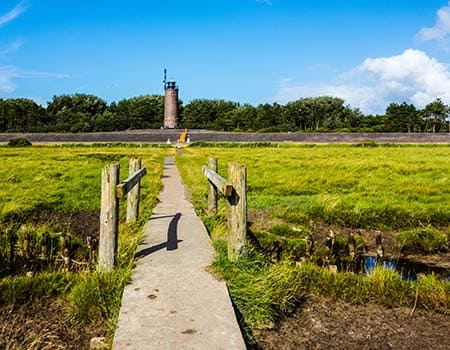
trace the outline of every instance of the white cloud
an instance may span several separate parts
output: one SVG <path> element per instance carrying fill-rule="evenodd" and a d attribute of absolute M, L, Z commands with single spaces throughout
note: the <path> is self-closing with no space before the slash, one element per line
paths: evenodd
<path fill-rule="evenodd" d="M 17 68 L 13 66 L 0 66 L 0 92 L 9 93 L 13 92 L 15 89 L 15 85 L 12 81 L 20 75 Z M 12 21 L 18 17 L 22 13 L 26 10 L 26 2 L 21 0 L 14 8 L 4 15 L 0 16 L 0 27 Z M 8 53 L 12 52 L 18 49 L 24 42 L 17 40 L 5 48 L 0 49 L 0 55 L 4 55 Z"/>
<path fill-rule="evenodd" d="M 357 107 L 367 113 L 373 113 L 379 109 L 378 107 L 383 105 L 384 102 L 373 88 L 361 86 L 352 86 L 342 82 L 343 83 L 336 82 L 338 83 L 327 85 L 303 86 L 287 85 L 281 86 L 273 100 L 280 103 L 285 103 L 305 97 L 330 96 L 342 98 L 346 104 L 349 104 L 353 107 Z"/>
<path fill-rule="evenodd" d="M 272 0 L 256 0 L 257 2 L 267 4 L 265 5 L 271 6 L 272 4 Z"/>
<path fill-rule="evenodd" d="M 9 66 L 0 66 L 0 90 L 1 92 L 10 93 L 14 91 L 15 90 L 15 86 L 12 81 L 16 76 L 17 78 L 17 71 L 15 67 Z"/>
<path fill-rule="evenodd" d="M 366 113 L 383 113 L 387 105 L 392 102 L 401 102 L 405 101 L 413 104 L 420 108 L 433 101 L 437 98 L 441 98 L 445 103 L 450 103 L 450 72 L 447 66 L 430 57 L 424 52 L 412 49 L 408 49 L 399 55 L 388 57 L 368 58 L 359 66 L 343 74 L 331 83 L 313 86 L 304 86 L 291 83 L 282 83 L 279 88 L 274 100 L 280 102 L 285 103 L 302 97 L 328 95 L 342 98 L 353 107 L 357 107 Z"/>
<path fill-rule="evenodd" d="M 448 5 L 441 8 L 437 11 L 437 18 L 436 23 L 433 27 L 429 27 L 421 29 L 418 34 L 418 38 L 425 41 L 434 40 L 442 40 L 446 39 L 447 35 L 450 34 L 450 1 Z"/>
<path fill-rule="evenodd" d="M 7 93 L 11 93 L 15 91 L 16 87 L 14 81 L 18 79 L 24 79 L 49 78 L 56 78 L 61 79 L 66 78 L 70 78 L 70 75 L 66 74 L 49 72 L 24 70 L 18 68 L 14 66 L 0 66 L 0 92 Z"/>
<path fill-rule="evenodd" d="M 333 70 L 332 66 L 331 66 L 327 64 L 313 64 L 308 66 L 307 65 L 306 69 L 311 72 L 332 72 Z"/>
<path fill-rule="evenodd" d="M 40 71 L 32 71 L 20 70 L 19 73 L 18 77 L 23 78 L 70 78 L 70 74 Z"/>
<path fill-rule="evenodd" d="M 8 46 L 1 48 L 0 49 L 0 56 L 6 55 L 19 49 L 24 43 L 24 41 L 22 40 L 15 40 L 15 41 L 8 45 Z"/>
<path fill-rule="evenodd" d="M 69 78 L 69 75 L 65 74 L 40 71 L 24 70 L 14 66 L 8 66 L 0 66 L 0 92 L 7 93 L 11 93 L 15 91 L 16 87 L 15 82 L 17 79 L 34 78 Z M 15 19 L 28 9 L 28 0 L 21 0 L 14 8 L 4 15 L 0 16 L 0 27 L 5 25 Z M 23 40 L 17 40 L 6 46 L 0 49 L 0 56 L 2 56 L 15 51 L 19 49 L 23 44 Z"/>
<path fill-rule="evenodd" d="M 12 21 L 22 14 L 27 8 L 27 6 L 26 1 L 21 1 L 11 10 L 7 13 L 1 16 L 0 17 L 0 26 L 2 26 Z"/>

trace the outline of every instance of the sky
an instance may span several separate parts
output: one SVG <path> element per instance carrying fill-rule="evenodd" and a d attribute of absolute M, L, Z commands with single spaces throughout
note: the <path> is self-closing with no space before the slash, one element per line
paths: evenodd
<path fill-rule="evenodd" d="M 151 0 L 144 1 L 89 0 L 0 0 L 0 98 L 30 98 L 45 106 L 56 95 L 80 93 L 93 94 L 110 102 L 145 94 L 163 94 L 163 69 L 167 68 L 169 78 L 175 80 L 180 88 L 180 97 L 185 104 L 197 98 L 220 99 L 253 104 L 278 102 L 282 104 L 302 98 L 327 95 L 343 98 L 345 103 L 368 114 L 383 113 L 390 102 L 407 102 L 421 108 L 438 98 L 450 105 L 450 2 L 446 0 Z"/>

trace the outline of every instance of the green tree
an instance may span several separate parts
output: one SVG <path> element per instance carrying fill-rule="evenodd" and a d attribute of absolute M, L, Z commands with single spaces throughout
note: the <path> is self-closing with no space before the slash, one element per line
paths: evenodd
<path fill-rule="evenodd" d="M 92 131 L 94 127 L 96 118 L 102 115 L 108 106 L 105 101 L 94 95 L 82 94 L 75 94 L 73 95 L 68 95 L 54 96 L 51 102 L 48 103 L 47 112 L 55 125 L 55 130 L 58 131 L 83 132 Z"/>
<path fill-rule="evenodd" d="M 421 125 L 420 115 L 414 105 L 403 102 L 402 104 L 392 103 L 387 107 L 385 117 L 385 131 L 392 132 L 411 132 L 420 131 L 420 123 Z"/>
<path fill-rule="evenodd" d="M 255 123 L 257 119 L 257 111 L 256 107 L 248 104 L 243 104 L 245 105 L 240 106 L 233 111 L 233 120 L 236 131 L 254 131 Z"/>
<path fill-rule="evenodd" d="M 208 99 L 195 99 L 184 107 L 182 117 L 182 124 L 185 128 L 198 129 L 225 130 L 234 130 L 236 127 L 236 122 L 233 117 L 233 113 L 239 106 L 239 104 L 234 102 L 217 99 L 210 100 Z"/>
<path fill-rule="evenodd" d="M 256 107 L 256 117 L 251 125 L 253 130 L 266 131 L 280 131 L 279 126 L 284 123 L 283 121 L 284 115 L 283 111 L 284 107 L 277 103 L 270 104 L 266 102 L 265 104 L 261 104 Z"/>
<path fill-rule="evenodd" d="M 17 98 L 13 99 L 0 99 L 0 131 L 5 132 L 5 131 L 14 132 L 25 132 L 44 131 L 48 123 L 45 109 L 32 100 L 24 98 Z"/>
<path fill-rule="evenodd" d="M 446 121 L 449 116 L 449 107 L 445 104 L 439 98 L 425 106 L 422 112 L 424 127 L 424 132 L 443 132 L 447 130 L 447 121 Z"/>
<path fill-rule="evenodd" d="M 361 125 L 359 129 L 360 131 L 371 132 L 382 132 L 386 130 L 385 125 L 385 116 L 383 115 L 362 115 L 361 118 Z"/>
<path fill-rule="evenodd" d="M 158 95 L 146 95 L 125 99 L 124 99 L 115 104 L 110 108 L 110 112 L 113 114 L 111 122 L 114 126 L 113 130 L 137 129 L 160 128 L 164 122 L 164 96 Z"/>
<path fill-rule="evenodd" d="M 333 130 L 351 126 L 351 122 L 356 125 L 361 115 L 357 111 L 353 111 L 348 107 L 344 105 L 344 100 L 335 97 L 323 96 L 321 97 L 312 97 L 300 99 L 296 101 L 288 103 L 285 107 L 286 120 L 294 124 L 297 129 L 308 131 Z"/>

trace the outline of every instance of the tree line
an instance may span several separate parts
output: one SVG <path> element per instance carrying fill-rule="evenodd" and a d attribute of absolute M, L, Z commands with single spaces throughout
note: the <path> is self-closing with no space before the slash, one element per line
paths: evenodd
<path fill-rule="evenodd" d="M 414 105 L 406 103 L 390 103 L 383 115 L 365 115 L 358 109 L 353 109 L 340 98 L 326 96 L 302 98 L 284 105 L 276 103 L 268 103 L 255 106 L 217 99 L 196 99 L 185 105 L 180 101 L 180 128 L 205 129 L 221 131 L 266 132 L 287 132 L 291 131 L 312 132 L 450 132 L 449 118 L 450 107 L 438 99 L 419 110 Z M 54 96 L 45 108 L 28 98 L 0 99 L 0 132 L 84 132 L 117 131 L 133 129 L 156 129 L 162 127 L 164 116 L 164 95 L 147 95 L 130 98 L 108 104 L 105 100 L 93 95 L 85 94 Z"/>

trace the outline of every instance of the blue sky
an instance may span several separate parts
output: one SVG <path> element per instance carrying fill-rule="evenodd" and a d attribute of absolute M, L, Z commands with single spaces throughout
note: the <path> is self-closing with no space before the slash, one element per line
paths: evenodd
<path fill-rule="evenodd" d="M 169 76 L 180 85 L 180 96 L 185 103 L 196 98 L 218 98 L 253 104 L 278 102 L 285 103 L 302 97 L 328 95 L 340 97 L 353 107 L 368 113 L 383 113 L 388 103 L 405 101 L 421 107 L 439 97 L 450 104 L 450 3 L 446 0 L 210 0 L 183 1 L 179 0 L 135 1 L 77 0 L 0 0 L 0 98 L 27 97 L 45 105 L 54 95 L 69 94 L 80 92 L 94 94 L 110 102 L 138 95 L 163 93 L 163 69 L 167 67 Z"/>

